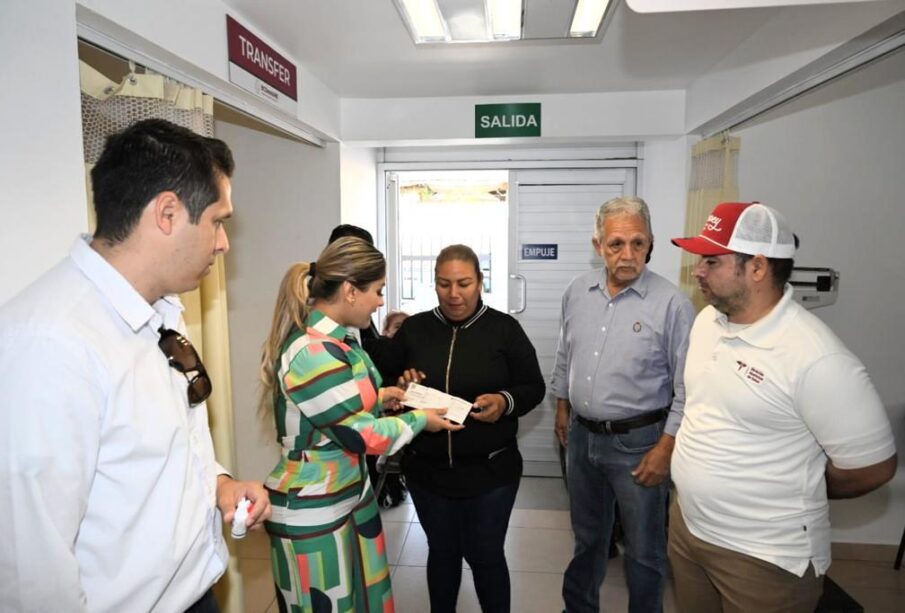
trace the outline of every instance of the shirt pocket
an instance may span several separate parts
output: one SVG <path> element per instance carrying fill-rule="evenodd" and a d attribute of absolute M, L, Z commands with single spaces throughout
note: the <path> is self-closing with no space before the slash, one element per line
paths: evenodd
<path fill-rule="evenodd" d="M 628 324 L 629 329 L 622 338 L 628 344 L 628 355 L 631 359 L 631 371 L 637 373 L 644 373 L 658 370 L 663 367 L 664 357 L 660 344 L 660 339 L 656 331 L 645 318 L 637 317 Z"/>

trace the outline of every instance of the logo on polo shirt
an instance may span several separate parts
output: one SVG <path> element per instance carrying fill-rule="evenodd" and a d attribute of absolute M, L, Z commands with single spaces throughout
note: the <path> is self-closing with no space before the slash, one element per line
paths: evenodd
<path fill-rule="evenodd" d="M 705 224 L 705 229 L 714 232 L 721 232 L 723 229 L 719 226 L 722 222 L 721 218 L 711 214 L 708 218 Z"/>
<path fill-rule="evenodd" d="M 744 371 L 742 376 L 754 382 L 759 384 L 763 382 L 765 378 L 764 372 L 754 367 L 750 367 L 744 362 L 740 360 L 736 360 L 737 368 L 737 372 L 741 372 Z"/>
<path fill-rule="evenodd" d="M 748 379 L 758 384 L 763 382 L 765 377 L 763 372 L 753 367 L 750 367 L 746 375 Z"/>

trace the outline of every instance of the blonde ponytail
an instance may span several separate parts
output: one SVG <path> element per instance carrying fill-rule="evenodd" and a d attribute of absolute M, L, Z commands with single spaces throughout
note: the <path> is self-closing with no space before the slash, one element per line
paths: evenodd
<path fill-rule="evenodd" d="M 275 364 L 281 353 L 282 346 L 293 327 L 305 331 L 305 322 L 309 313 L 308 301 L 309 297 L 309 278 L 310 264 L 306 262 L 293 264 L 283 277 L 278 293 L 273 315 L 271 330 L 263 346 L 263 352 L 260 370 L 260 377 L 263 387 L 259 403 L 259 411 L 269 414 L 273 409 L 273 400 L 278 387 L 275 377 Z"/>

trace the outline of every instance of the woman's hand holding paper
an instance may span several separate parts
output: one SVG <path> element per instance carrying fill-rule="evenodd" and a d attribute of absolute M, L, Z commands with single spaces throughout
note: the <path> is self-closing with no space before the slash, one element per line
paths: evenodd
<path fill-rule="evenodd" d="M 480 410 L 470 412 L 470 417 L 476 420 L 491 423 L 497 422 L 504 413 L 507 407 L 506 401 L 502 394 L 494 393 L 484 394 L 477 397 L 474 402 L 474 406 Z"/>

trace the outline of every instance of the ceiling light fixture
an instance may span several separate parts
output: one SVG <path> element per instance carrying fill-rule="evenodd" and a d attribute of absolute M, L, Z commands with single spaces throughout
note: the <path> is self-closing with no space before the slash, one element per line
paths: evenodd
<path fill-rule="evenodd" d="M 522 26 L 523 4 L 522 0 L 486 0 L 485 14 L 489 22 L 491 34 L 494 40 L 519 40 L 522 36 Z"/>
<path fill-rule="evenodd" d="M 427 43 L 448 42 L 450 38 L 446 24 L 441 14 L 436 0 L 397 0 L 397 5 L 403 13 L 403 20 L 409 27 L 415 43 Z"/>
<path fill-rule="evenodd" d="M 491 42 L 504 43 L 522 40 L 547 40 L 570 41 L 599 37 L 602 24 L 618 3 L 611 0 L 393 0 L 415 44 L 460 43 L 470 44 Z"/>
<path fill-rule="evenodd" d="M 595 37 L 598 32 L 607 8 L 609 4 L 609 0 L 578 0 L 573 15 L 569 32 L 570 37 L 590 38 Z"/>

